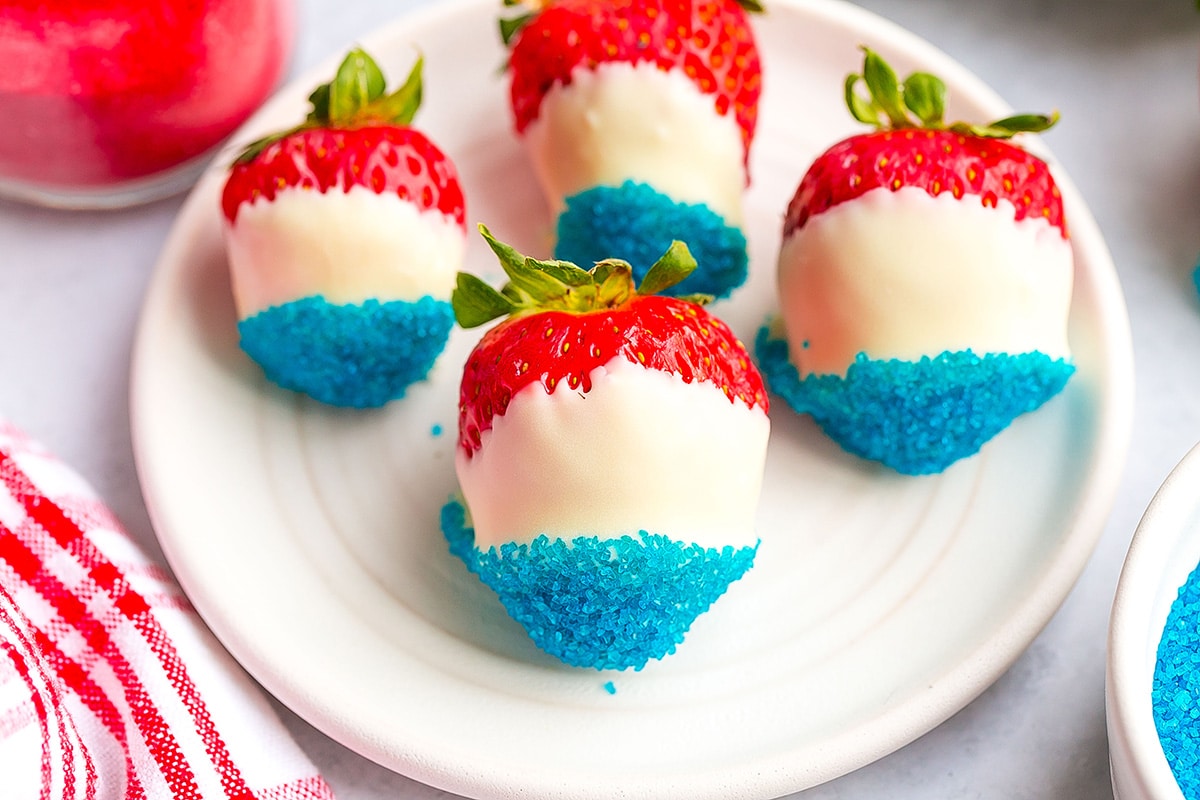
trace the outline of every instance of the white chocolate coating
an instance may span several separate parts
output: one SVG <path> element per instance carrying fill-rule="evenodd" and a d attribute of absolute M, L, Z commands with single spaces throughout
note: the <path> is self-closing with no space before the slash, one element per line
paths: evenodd
<path fill-rule="evenodd" d="M 914 359 L 970 349 L 977 354 L 1039 352 L 1054 357 L 1068 357 L 1067 323 L 1073 280 L 1073 252 L 1059 230 L 1040 218 L 1014 221 L 1014 208 L 1006 201 L 991 209 L 970 195 L 958 201 L 947 192 L 935 198 L 920 188 L 905 187 L 895 192 L 881 187 L 816 215 L 782 243 L 778 268 L 780 309 L 791 354 L 802 376 L 812 373 L 842 375 L 860 352 L 874 359 Z"/>
<path fill-rule="evenodd" d="M 616 62 L 601 65 L 595 70 L 575 68 L 569 85 L 553 87 L 542 100 L 539 115 L 524 131 L 524 139 L 536 173 L 549 204 L 556 215 L 564 209 L 564 199 L 594 186 L 619 186 L 628 179 L 647 184 L 678 202 L 702 203 L 723 217 L 728 225 L 740 226 L 742 219 L 741 201 L 746 182 L 741 134 L 733 115 L 717 115 L 713 95 L 705 95 L 680 70 L 663 71 L 650 63 L 633 64 Z"/>
<path fill-rule="evenodd" d="M 426 295 L 448 300 L 465 252 L 465 231 L 454 219 L 435 211 L 424 211 L 392 194 L 381 194 L 357 185 L 348 192 L 335 189 L 325 193 L 295 188 L 279 192 L 273 201 L 242 205 L 233 226 L 226 220 L 225 237 L 237 312 L 244 319 L 264 309 L 309 296 L 322 294 L 331 304 L 358 303 L 368 299 L 415 301 Z"/>
<path fill-rule="evenodd" d="M 713 547 L 754 545 L 758 540 L 754 524 L 762 480 L 769 427 L 767 414 L 740 401 L 733 403 L 711 383 L 685 384 L 679 376 L 648 369 L 619 356 L 591 373 L 592 389 L 586 394 L 568 388 L 564 380 L 551 395 L 537 382 L 515 394 L 503 416 L 496 418 L 473 457 L 458 448 L 456 468 L 480 550 L 508 542 L 526 543 L 543 533 L 568 539 L 581 535 L 611 538 L 644 530 L 683 542 Z"/>

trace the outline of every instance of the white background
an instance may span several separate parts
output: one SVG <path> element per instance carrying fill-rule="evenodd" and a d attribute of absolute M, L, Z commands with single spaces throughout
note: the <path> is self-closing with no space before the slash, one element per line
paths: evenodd
<path fill-rule="evenodd" d="M 1103 799 L 1110 797 L 1103 698 L 1105 635 L 1112 595 L 1130 538 L 1146 505 L 1169 470 L 1200 437 L 1200 304 L 1189 277 L 1200 247 L 1200 14 L 1188 0 L 1004 0 L 864 0 L 864 6 L 920 34 L 983 79 L 1020 111 L 1061 110 L 1064 120 L 1044 138 L 1089 204 L 1111 249 L 1128 302 L 1137 369 L 1136 406 L 1131 453 L 1109 525 L 1079 583 L 1050 625 L 1006 675 L 967 708 L 912 745 L 849 776 L 794 796 L 806 800 L 841 798 Z M 88 478 L 139 541 L 157 553 L 137 482 L 129 439 L 128 386 L 130 349 L 145 287 L 182 197 L 131 210 L 106 213 L 63 212 L 0 203 L 0 412 L 41 440 Z M 292 73 L 307 70 L 423 0 L 299 0 L 299 27 Z M 286 723 L 343 800 L 446 796 L 360 759 L 280 708 Z"/>

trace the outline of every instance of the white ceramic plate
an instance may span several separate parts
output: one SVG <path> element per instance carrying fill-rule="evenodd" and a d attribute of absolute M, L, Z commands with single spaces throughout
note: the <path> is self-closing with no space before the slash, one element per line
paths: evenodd
<path fill-rule="evenodd" d="M 373 760 L 434 786 L 482 798 L 767 798 L 818 784 L 888 754 L 943 721 L 997 679 L 1048 621 L 1080 573 L 1106 518 L 1128 439 L 1132 389 L 1130 345 L 1123 301 L 1106 248 L 1076 191 L 1063 180 L 1079 263 L 1069 334 L 1079 369 L 1063 395 L 1017 423 L 974 457 L 937 476 L 906 478 L 845 455 L 812 425 L 777 402 L 760 518 L 762 544 L 755 568 L 694 625 L 679 653 L 634 674 L 565 668 L 537 650 L 489 592 L 448 553 L 438 528 L 438 509 L 456 487 L 452 468 L 458 370 L 477 333 L 456 332 L 431 381 L 384 410 L 360 414 L 326 409 L 269 387 L 239 350 L 218 225 L 219 172 L 212 172 L 195 189 L 169 238 L 148 295 L 136 346 L 132 396 L 136 455 L 147 504 L 165 551 L 185 590 L 225 645 L 267 689 L 322 731 Z M 775 2 L 758 24 L 766 84 L 747 206 L 753 277 L 733 299 L 713 307 L 747 340 L 773 307 L 773 271 L 783 209 L 811 157 L 857 127 L 842 107 L 842 77 L 861 66 L 860 42 L 880 50 L 904 74 L 920 66 L 948 79 L 952 115 L 997 118 L 1009 110 L 989 89 L 927 44 L 860 9 L 833 1 Z M 426 101 L 416 122 L 457 161 L 468 193 L 468 216 L 529 253 L 546 253 L 547 214 L 510 125 L 494 18 L 500 4 L 478 0 L 417 13 L 363 41 L 394 79 L 406 74 L 418 46 L 426 59 Z M 241 142 L 299 119 L 308 89 L 331 74 L 339 56 L 274 99 L 238 138 Z M 472 236 L 467 267 L 498 283 L 500 273 L 482 241 Z"/>

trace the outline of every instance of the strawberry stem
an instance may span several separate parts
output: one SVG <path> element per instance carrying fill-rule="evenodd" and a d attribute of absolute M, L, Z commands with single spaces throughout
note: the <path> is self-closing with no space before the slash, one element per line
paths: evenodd
<path fill-rule="evenodd" d="M 683 280 L 696 268 L 696 263 L 684 242 L 674 241 L 663 255 L 649 270 L 640 286 L 635 287 L 631 264 L 619 259 L 606 259 L 596 263 L 591 270 L 585 270 L 573 263 L 559 260 L 540 261 L 523 255 L 509 245 L 496 239 L 483 224 L 479 224 L 479 231 L 497 257 L 509 281 L 498 291 L 476 276 L 463 272 L 458 273 L 450 301 L 457 321 L 462 328 L 476 327 L 498 318 L 550 310 L 558 310 L 581 313 L 619 307 L 638 295 L 651 295 L 671 287 Z M 685 299 L 700 303 L 706 299 L 697 296 Z"/>
<path fill-rule="evenodd" d="M 1006 139 L 1020 133 L 1042 132 L 1053 126 L 1059 119 L 1058 111 L 1049 115 L 1033 114 L 1018 114 L 983 125 L 962 122 L 944 123 L 946 87 L 941 79 L 928 73 L 914 72 L 901 82 L 892 68 L 880 55 L 863 45 L 864 61 L 862 74 L 852 73 L 847 76 L 844 86 L 846 104 L 854 118 L 879 130 L 923 129 L 950 130 L 979 137 Z M 860 89 L 860 84 L 865 88 L 865 95 Z"/>
<path fill-rule="evenodd" d="M 316 128 L 349 128 L 377 124 L 409 126 L 421 104 L 423 57 L 419 56 L 404 83 L 392 93 L 386 93 L 386 78 L 375 60 L 361 48 L 354 48 L 344 58 L 330 82 L 317 86 L 309 96 L 311 108 L 303 123 L 286 130 L 266 136 L 249 144 L 235 160 L 237 164 L 249 163 L 270 145 L 302 130 Z"/>

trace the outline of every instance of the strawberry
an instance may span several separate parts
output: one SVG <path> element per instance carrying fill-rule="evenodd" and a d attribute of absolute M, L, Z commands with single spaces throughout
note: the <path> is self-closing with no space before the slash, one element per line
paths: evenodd
<path fill-rule="evenodd" d="M 1044 131 L 1058 116 L 1016 115 L 985 125 L 943 122 L 946 88 L 938 78 L 918 71 L 901 82 L 880 55 L 865 47 L 863 73 L 849 75 L 844 90 L 853 117 L 877 129 L 839 141 L 817 157 L 804 175 L 786 211 L 779 261 L 780 321 L 759 334 L 758 353 L 770 386 L 801 413 L 809 413 L 846 450 L 908 473 L 937 472 L 974 453 L 1021 414 L 1036 409 L 1061 390 L 1073 371 L 1067 339 L 1073 260 L 1062 197 L 1047 163 L 1011 140 L 1018 134 Z"/>
<path fill-rule="evenodd" d="M 701 266 L 674 293 L 702 292 L 724 297 L 740 286 L 747 276 L 746 244 L 742 224 L 741 195 L 749 181 L 747 170 L 762 83 L 760 58 L 746 12 L 762 9 L 752 0 L 636 0 L 550 0 L 531 13 L 501 22 L 501 35 L 509 46 L 510 97 L 515 129 L 526 143 L 537 175 L 556 218 L 556 257 L 588 264 L 614 254 L 630 261 L 639 280 L 670 241 L 665 231 L 683 233 Z"/>
<path fill-rule="evenodd" d="M 769 431 L 768 402 L 761 376 L 730 329 L 691 298 L 655 295 L 684 279 L 696 266 L 686 245 L 675 241 L 636 289 L 629 263 L 606 258 L 588 272 L 569 262 L 529 260 L 481 229 L 510 279 L 502 292 L 463 272 L 452 299 L 457 321 L 468 328 L 505 316 L 483 336 L 469 356 L 462 375 L 456 468 L 463 497 L 443 510 L 443 529 L 453 551 L 493 590 L 538 646 L 570 665 L 635 670 L 674 651 L 695 619 L 752 565 L 758 542 L 753 526 Z"/>
<path fill-rule="evenodd" d="M 348 54 L 331 82 L 318 87 L 309 98 L 313 109 L 299 126 L 252 143 L 233 164 L 220 198 L 242 348 L 277 384 L 338 406 L 373 407 L 403 396 L 410 384 L 425 377 L 445 345 L 454 319 L 448 300 L 463 256 L 466 232 L 463 194 L 454 165 L 426 135 L 411 126 L 422 95 L 420 58 L 402 87 L 388 94 L 384 75 L 371 57 L 357 48 Z"/>
<path fill-rule="evenodd" d="M 754 136 L 761 85 L 761 64 L 745 11 L 762 12 L 758 3 L 741 4 L 716 0 L 641 0 L 562 0 L 545 4 L 541 10 L 504 23 L 501 31 L 507 45 L 517 33 L 522 35 L 513 46 L 509 66 L 512 71 L 511 102 L 517 130 L 521 133 L 538 115 L 544 97 L 555 85 L 569 85 L 576 67 L 595 70 L 602 64 L 651 62 L 664 72 L 679 68 L 704 95 L 710 95 L 715 112 L 723 116 L 732 112 L 740 130 L 746 160 Z M 506 5 L 517 5 L 520 0 L 506 0 Z"/>
<path fill-rule="evenodd" d="M 809 169 L 788 206 L 784 226 L 784 237 L 806 224 L 809 218 L 881 187 L 895 191 L 905 187 L 920 188 L 934 198 L 945 192 L 957 199 L 974 198 L 983 206 L 993 208 L 1005 200 L 1012 206 L 1014 220 L 1043 217 L 1067 239 L 1061 194 L 1045 162 L 1008 141 L 967 134 L 953 129 L 920 129 L 884 130 L 845 139 L 822 154 Z"/>

